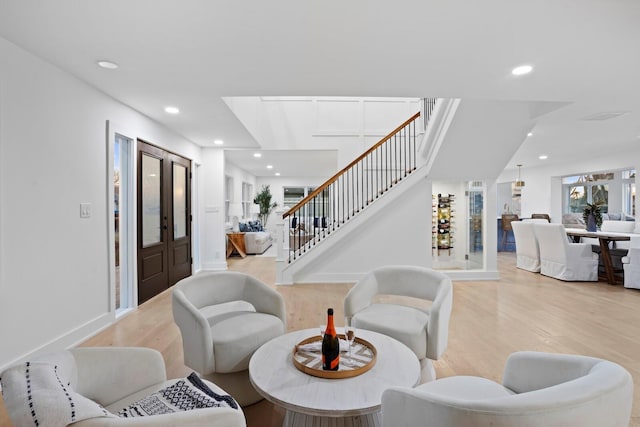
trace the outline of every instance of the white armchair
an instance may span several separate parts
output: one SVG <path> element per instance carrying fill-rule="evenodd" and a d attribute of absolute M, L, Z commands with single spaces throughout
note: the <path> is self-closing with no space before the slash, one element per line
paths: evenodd
<path fill-rule="evenodd" d="M 249 405 L 263 399 L 252 386 L 248 374 L 249 361 L 254 352 L 264 343 L 284 333 L 286 329 L 286 312 L 284 299 L 279 293 L 254 277 L 238 272 L 224 271 L 198 274 L 179 281 L 173 288 L 173 317 L 182 334 L 184 359 L 186 365 L 225 389 L 243 406 Z"/>
<path fill-rule="evenodd" d="M 533 272 L 540 272 L 540 252 L 538 243 L 534 229 L 534 222 L 513 221 L 511 224 L 516 244 L 516 267 Z M 544 221 L 545 224 L 549 222 L 541 218 L 540 221 Z"/>
<path fill-rule="evenodd" d="M 74 427 L 159 426 L 198 426 L 241 427 L 247 425 L 241 408 L 219 407 L 195 409 L 145 417 L 121 418 L 114 415 L 131 405 L 152 394 L 175 384 L 179 380 L 167 380 L 164 361 L 161 354 L 155 350 L 147 348 L 105 347 L 87 347 L 47 354 L 32 361 L 11 367 L 2 373 L 3 399 L 10 418 L 15 426 L 38 425 L 43 426 L 66 425 L 75 420 Z M 226 395 L 225 391 L 205 380 L 205 384 L 217 394 Z M 28 369 L 30 387 L 27 389 L 24 379 Z"/>
<path fill-rule="evenodd" d="M 345 297 L 344 306 L 345 316 L 354 319 L 357 327 L 381 333 L 396 339 L 409 347 L 421 362 L 423 382 L 435 379 L 435 371 L 430 361 L 439 358 L 447 347 L 449 322 L 452 308 L 452 286 L 450 278 L 442 273 L 426 268 L 414 266 L 385 266 L 372 271 L 354 285 Z M 412 297 L 429 301 L 431 304 L 429 308 L 419 308 L 397 303 L 379 303 L 375 297 L 379 295 L 391 295 Z"/>
<path fill-rule="evenodd" d="M 591 245 L 583 243 L 570 243 L 566 233 L 565 227 L 561 224 L 551 224 L 535 223 L 534 227 L 540 250 L 541 274 L 566 281 L 598 281 L 598 255 L 592 252 Z"/>
<path fill-rule="evenodd" d="M 543 427 L 579 426 L 584 427 L 625 427 L 629 425 L 633 398 L 633 380 L 629 372 L 620 365 L 600 359 L 585 356 L 527 352 L 514 352 L 508 359 L 505 367 L 502 385 L 484 378 L 468 376 L 457 376 L 440 379 L 417 387 L 413 389 L 396 387 L 386 390 L 382 397 L 382 425 L 388 427 L 428 426 L 447 427 L 468 426 L 481 427 L 498 426 Z"/>
<path fill-rule="evenodd" d="M 640 289 L 640 235 L 636 236 L 631 236 L 628 252 L 626 256 L 622 257 L 622 261 L 624 272 L 624 288 L 631 288 Z"/>

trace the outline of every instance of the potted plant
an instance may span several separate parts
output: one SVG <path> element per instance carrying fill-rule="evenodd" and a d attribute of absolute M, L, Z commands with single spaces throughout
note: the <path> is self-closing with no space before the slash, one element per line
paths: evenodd
<path fill-rule="evenodd" d="M 263 226 L 267 226 L 267 221 L 270 214 L 277 205 L 277 202 L 271 202 L 272 198 L 269 185 L 263 185 L 259 193 L 258 192 L 253 201 L 253 202 L 259 206 L 259 212 L 258 217 Z"/>
<path fill-rule="evenodd" d="M 595 203 L 587 203 L 584 209 L 583 214 L 583 218 L 586 224 L 587 231 L 593 232 L 597 230 L 602 224 L 602 215 L 599 204 L 601 204 L 597 202 Z"/>

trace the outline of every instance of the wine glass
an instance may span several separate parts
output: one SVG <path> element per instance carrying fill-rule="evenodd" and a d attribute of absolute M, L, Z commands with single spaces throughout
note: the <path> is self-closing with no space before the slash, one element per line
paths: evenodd
<path fill-rule="evenodd" d="M 344 332 L 345 338 L 349 345 L 348 352 L 348 359 L 346 363 L 347 366 L 353 366 L 354 364 L 352 357 L 351 351 L 355 338 L 356 334 L 355 319 L 350 317 L 346 317 L 345 320 L 345 325 Z"/>
<path fill-rule="evenodd" d="M 319 328 L 320 330 L 320 335 L 323 339 L 326 329 L 326 324 L 320 324 Z"/>

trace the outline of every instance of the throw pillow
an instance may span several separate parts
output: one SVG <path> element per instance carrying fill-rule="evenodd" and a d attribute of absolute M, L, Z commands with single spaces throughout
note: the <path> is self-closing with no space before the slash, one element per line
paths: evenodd
<path fill-rule="evenodd" d="M 245 223 L 239 223 L 239 231 L 242 232 L 246 232 L 250 231 L 248 225 Z"/>
<path fill-rule="evenodd" d="M 118 414 L 120 417 L 127 418 L 165 414 L 202 408 L 225 407 L 232 408 L 238 410 L 239 406 L 233 397 L 216 393 L 193 372 L 186 378 L 178 380 L 173 384 L 150 395 L 140 400 L 121 410 Z"/>
<path fill-rule="evenodd" d="M 4 372 L 1 379 L 4 403 L 8 413 L 15 425 L 22 426 L 57 427 L 96 417 L 115 417 L 97 403 L 77 393 L 71 388 L 70 384 L 63 381 L 57 365 L 46 362 L 26 362 L 8 369 Z"/>

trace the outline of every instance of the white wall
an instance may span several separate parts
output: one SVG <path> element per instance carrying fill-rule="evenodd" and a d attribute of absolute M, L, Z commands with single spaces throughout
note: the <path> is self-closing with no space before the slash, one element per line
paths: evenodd
<path fill-rule="evenodd" d="M 183 138 L 71 76 L 0 38 L 0 343 L 0 368 L 39 349 L 46 350 L 68 346 L 108 324 L 115 316 L 109 312 L 108 249 L 107 231 L 108 227 L 107 168 L 105 128 L 107 120 L 128 129 L 138 137 L 199 162 L 200 149 Z M 79 204 L 91 203 L 91 218 L 79 219 Z"/>
<path fill-rule="evenodd" d="M 521 175 L 526 185 L 522 189 L 522 217 L 528 217 L 533 213 L 550 213 L 552 222 L 561 222 L 562 206 L 561 177 L 566 176 L 597 172 L 637 168 L 640 158 L 640 148 L 626 152 L 613 152 L 607 156 L 599 156 L 588 162 L 573 163 L 569 158 L 566 162 L 560 163 L 544 164 L 540 166 L 532 167 L 522 166 Z M 609 189 L 610 193 L 610 210 L 615 213 L 621 209 L 614 206 L 621 204 L 620 187 L 613 186 Z M 518 170 L 509 170 L 502 173 L 498 178 L 497 182 L 501 183 L 513 181 L 517 179 Z"/>
<path fill-rule="evenodd" d="M 341 239 L 339 244 L 324 252 L 309 265 L 293 277 L 295 283 L 340 282 L 356 281 L 375 268 L 386 265 L 409 265 L 431 267 L 431 185 L 424 179 L 393 198 L 393 205 L 380 210 L 370 216 Z M 372 205 L 382 202 L 386 196 Z"/>
<path fill-rule="evenodd" d="M 202 167 L 203 171 L 202 184 L 202 203 L 203 209 L 200 226 L 201 232 L 201 262 L 202 270 L 221 270 L 226 269 L 226 240 L 224 226 L 224 180 L 225 170 L 224 153 L 222 149 L 206 148 L 202 150 Z"/>
<path fill-rule="evenodd" d="M 258 189 L 256 185 L 256 177 L 239 166 L 225 160 L 224 175 L 233 177 L 233 196 L 229 199 L 236 203 L 242 203 L 242 187 L 243 183 L 247 183 L 253 185 L 253 191 L 252 200 L 256 194 Z"/>

